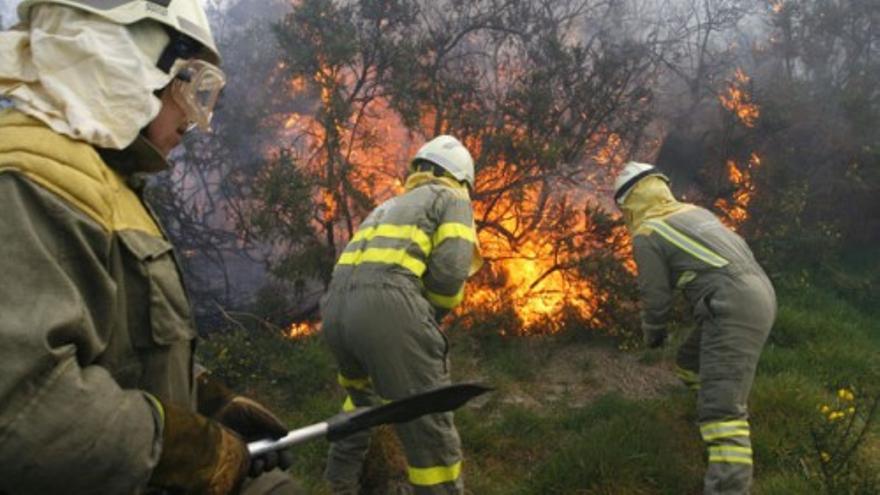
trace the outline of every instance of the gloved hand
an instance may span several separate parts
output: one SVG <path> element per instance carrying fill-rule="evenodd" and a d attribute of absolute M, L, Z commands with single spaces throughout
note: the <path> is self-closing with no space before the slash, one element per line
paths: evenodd
<path fill-rule="evenodd" d="M 162 409 L 161 415 L 164 421 L 163 442 L 161 454 L 158 464 L 152 473 L 149 484 L 177 492 L 199 495 L 224 495 L 236 493 L 247 474 L 249 463 L 249 455 L 246 445 L 239 437 L 216 422 L 189 410 L 168 404 L 159 404 L 157 399 L 156 404 Z"/>
<path fill-rule="evenodd" d="M 644 330 L 643 337 L 645 346 L 650 349 L 655 349 L 663 346 L 667 339 L 668 334 L 666 328 L 658 328 L 660 329 L 648 330 Z"/>
<path fill-rule="evenodd" d="M 286 426 L 269 410 L 257 402 L 234 393 L 209 373 L 205 372 L 197 376 L 198 392 L 198 408 L 199 412 L 217 421 L 239 434 L 248 442 L 269 438 L 276 439 L 283 437 L 288 433 Z M 255 477 L 276 467 L 285 470 L 293 464 L 293 454 L 288 450 L 270 452 L 251 459 L 248 476 Z"/>

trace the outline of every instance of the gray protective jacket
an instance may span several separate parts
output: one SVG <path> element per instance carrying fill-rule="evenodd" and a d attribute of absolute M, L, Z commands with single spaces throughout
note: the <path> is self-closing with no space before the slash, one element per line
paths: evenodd
<path fill-rule="evenodd" d="M 0 311 L 0 493 L 18 494 L 124 494 L 142 492 L 161 451 L 162 423 L 146 392 L 166 402 L 194 409 L 193 350 L 196 332 L 171 246 L 139 196 L 87 143 L 74 141 L 11 109 L 0 113 Z"/>
<path fill-rule="evenodd" d="M 479 266 L 480 260 L 476 246 L 476 233 L 467 189 L 452 180 L 432 177 L 429 173 L 410 174 L 407 184 L 408 191 L 381 204 L 366 218 L 341 255 L 334 270 L 330 293 L 344 287 L 378 285 L 394 286 L 407 289 L 424 296 L 438 310 L 447 311 L 457 306 L 463 300 L 465 281 Z"/>
<path fill-rule="evenodd" d="M 743 239 L 721 223 L 715 215 L 700 207 L 675 201 L 665 183 L 658 177 L 648 177 L 637 184 L 626 200 L 624 210 L 628 225 L 633 233 L 633 250 L 639 273 L 638 278 L 642 304 L 642 330 L 647 333 L 664 329 L 667 325 L 675 289 L 681 289 L 698 317 L 705 311 L 709 314 L 766 310 L 775 314 L 776 301 L 772 285 Z M 766 307 L 756 308 L 741 304 L 753 297 L 766 299 Z"/>

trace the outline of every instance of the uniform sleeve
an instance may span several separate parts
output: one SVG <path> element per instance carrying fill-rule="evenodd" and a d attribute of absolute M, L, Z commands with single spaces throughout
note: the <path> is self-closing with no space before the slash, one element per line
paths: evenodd
<path fill-rule="evenodd" d="M 638 267 L 638 283 L 642 307 L 641 316 L 643 332 L 647 334 L 653 332 L 664 329 L 666 326 L 673 299 L 670 271 L 659 247 L 649 236 L 638 235 L 633 238 L 633 247 L 634 257 Z"/>
<path fill-rule="evenodd" d="M 435 213 L 439 223 L 432 237 L 432 250 L 428 259 L 427 270 L 423 278 L 426 295 L 431 304 L 442 310 L 449 310 L 457 306 L 464 299 L 464 284 L 469 274 L 476 241 L 476 237 L 470 200 L 465 192 L 446 188 L 435 203 Z"/>
<path fill-rule="evenodd" d="M 104 270 L 110 241 L 99 227 L 51 194 L 15 173 L 0 171 L 0 313 L 0 492 L 22 494 L 51 493 L 79 494 L 92 493 L 135 493 L 145 486 L 159 455 L 162 424 L 159 410 L 142 391 L 121 389 L 106 369 L 94 363 L 109 344 L 116 286 Z"/>

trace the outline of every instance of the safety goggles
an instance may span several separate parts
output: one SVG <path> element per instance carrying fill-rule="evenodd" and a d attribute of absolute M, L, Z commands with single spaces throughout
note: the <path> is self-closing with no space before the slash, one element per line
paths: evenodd
<path fill-rule="evenodd" d="M 210 124 L 214 108 L 220 93 L 226 82 L 225 74 L 216 66 L 200 59 L 190 59 L 188 60 L 178 60 L 171 72 L 176 75 L 171 84 L 171 91 L 174 101 L 181 107 L 190 123 L 198 127 L 203 131 L 210 131 Z"/>

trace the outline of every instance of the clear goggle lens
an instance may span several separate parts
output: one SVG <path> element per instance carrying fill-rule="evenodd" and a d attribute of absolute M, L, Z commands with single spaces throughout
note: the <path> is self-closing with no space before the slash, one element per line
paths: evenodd
<path fill-rule="evenodd" d="M 225 74 L 217 67 L 203 60 L 192 59 L 178 61 L 171 71 L 176 75 L 171 84 L 172 97 L 185 113 L 191 124 L 197 126 L 203 131 L 210 131 L 210 124 L 214 108 L 220 93 L 226 82 Z"/>

